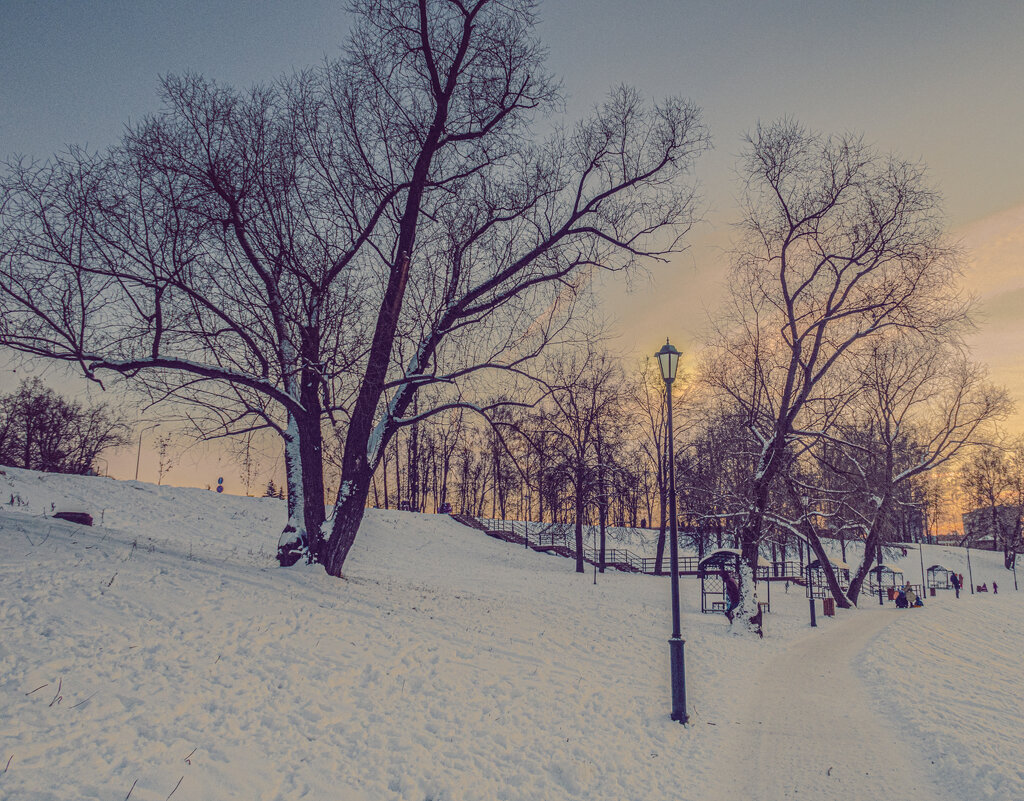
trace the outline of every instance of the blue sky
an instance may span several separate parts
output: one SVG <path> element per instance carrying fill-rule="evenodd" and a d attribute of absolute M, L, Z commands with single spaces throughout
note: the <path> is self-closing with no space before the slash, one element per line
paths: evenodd
<path fill-rule="evenodd" d="M 734 217 L 732 169 L 743 131 L 786 114 L 824 132 L 858 131 L 879 147 L 927 163 L 933 181 L 944 194 L 951 230 L 969 246 L 965 258 L 971 284 L 980 297 L 990 326 L 978 339 L 980 357 L 991 362 L 996 379 L 1024 388 L 1017 361 L 1024 326 L 1017 314 L 1024 291 L 1024 101 L 1024 2 L 927 0 L 841 2 L 692 0 L 546 0 L 538 5 L 551 71 L 563 78 L 571 115 L 583 113 L 613 85 L 629 82 L 651 96 L 682 94 L 703 107 L 716 147 L 698 165 L 707 207 L 706 222 L 692 233 L 692 250 L 667 265 L 655 265 L 628 293 L 607 289 L 624 353 L 655 351 L 667 335 L 691 353 L 720 294 L 730 223 Z M 16 154 L 44 157 L 70 142 L 100 148 L 116 140 L 124 123 L 156 109 L 158 75 L 190 71 L 240 86 L 260 82 L 337 54 L 349 24 L 344 3 L 325 0 L 281 0 L 274 2 L 111 0 L 0 0 L 0 160 Z"/>
<path fill-rule="evenodd" d="M 1017 178 L 1024 170 L 1022 86 L 1024 82 L 1024 3 L 1016 2 L 779 2 L 548 0 L 539 5 L 552 71 L 564 77 L 572 109 L 583 110 L 615 83 L 630 83 L 653 95 L 685 94 L 704 108 L 718 147 L 702 171 L 713 183 L 708 197 L 722 207 L 730 195 L 717 191 L 736 151 L 740 134 L 759 120 L 790 114 L 825 131 L 858 130 L 880 146 L 926 162 L 945 193 L 952 224 L 962 224 L 1020 202 L 1024 193 Z M 336 53 L 349 24 L 343 3 L 314 0 L 267 2 L 153 0 L 74 2 L 3 0 L 0 33 L 0 157 L 16 153 L 44 156 L 70 142 L 101 147 L 116 137 L 123 122 L 155 109 L 158 75 L 192 70 L 235 85 L 262 81 Z"/>

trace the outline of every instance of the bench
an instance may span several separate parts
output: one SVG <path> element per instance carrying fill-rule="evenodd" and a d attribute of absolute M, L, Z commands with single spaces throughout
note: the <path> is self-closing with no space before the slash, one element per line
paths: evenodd
<path fill-rule="evenodd" d="M 766 601 L 758 602 L 759 612 L 764 613 L 770 613 L 770 602 Z"/>

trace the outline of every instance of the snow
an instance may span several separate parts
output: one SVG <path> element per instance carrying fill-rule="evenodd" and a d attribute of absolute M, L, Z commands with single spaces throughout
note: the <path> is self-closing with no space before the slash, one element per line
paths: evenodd
<path fill-rule="evenodd" d="M 286 515 L 285 502 L 99 478 L 52 476 L 5 468 L 0 489 L 0 798 L 26 800 L 206 801 L 237 799 L 616 801 L 735 799 L 1024 798 L 1020 698 L 1024 683 L 1022 600 L 998 554 L 971 552 L 975 584 L 999 582 L 999 594 L 941 591 L 921 609 L 898 610 L 865 597 L 859 608 L 808 625 L 808 603 L 799 587 L 773 586 L 764 639 L 736 636 L 722 615 L 699 615 L 698 581 L 681 579 L 689 727 L 670 721 L 668 579 L 615 572 L 575 574 L 571 561 L 500 542 L 442 516 L 368 510 L 341 581 L 312 566 L 277 569 L 274 545 Z M 967 574 L 965 553 L 955 547 L 926 548 L 925 561 Z M 74 506 L 93 514 L 92 528 L 51 518 L 53 509 Z M 900 569 L 913 576 L 921 557 L 911 548 Z"/>

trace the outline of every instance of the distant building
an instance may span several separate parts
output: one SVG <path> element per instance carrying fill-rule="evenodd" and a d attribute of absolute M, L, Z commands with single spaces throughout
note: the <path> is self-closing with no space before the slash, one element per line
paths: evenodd
<path fill-rule="evenodd" d="M 993 515 L 993 507 L 986 507 L 973 510 L 962 515 L 965 541 L 975 548 L 986 550 L 1001 550 L 1005 542 L 1019 546 L 1021 539 L 1021 508 L 1013 505 L 999 505 L 994 507 L 995 515 Z"/>

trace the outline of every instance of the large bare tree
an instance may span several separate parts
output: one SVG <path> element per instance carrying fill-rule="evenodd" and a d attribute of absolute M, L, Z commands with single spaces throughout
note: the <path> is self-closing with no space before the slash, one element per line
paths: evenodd
<path fill-rule="evenodd" d="M 938 342 L 912 332 L 888 333 L 860 351 L 843 374 L 856 393 L 835 426 L 813 448 L 825 472 L 838 478 L 824 494 L 819 487 L 802 486 L 797 494 L 821 508 L 822 497 L 834 501 L 842 511 L 843 524 L 858 534 L 864 545 L 861 561 L 854 571 L 846 596 L 854 604 L 882 546 L 893 543 L 900 533 L 895 523 L 914 494 L 908 490 L 917 479 L 944 465 L 972 446 L 983 444 L 992 436 L 991 424 L 1005 416 L 1011 405 L 1004 391 L 990 384 L 983 369 L 972 363 L 962 349 L 951 342 Z M 809 541 L 816 538 L 815 530 L 804 528 Z"/>
<path fill-rule="evenodd" d="M 611 357 L 602 353 L 591 353 L 579 359 L 566 359 L 552 366 L 550 381 L 552 388 L 546 401 L 546 411 L 542 419 L 543 430 L 550 436 L 553 443 L 557 467 L 572 494 L 575 538 L 576 572 L 584 572 L 584 546 L 583 527 L 586 508 L 596 503 L 603 518 L 606 463 L 602 457 L 606 456 L 601 429 L 613 429 L 616 417 L 621 414 L 621 369 Z"/>
<path fill-rule="evenodd" d="M 531 0 L 356 0 L 354 28 L 341 58 L 268 86 L 241 92 L 192 75 L 163 81 L 164 111 L 130 129 L 121 144 L 100 155 L 73 150 L 46 163 L 14 163 L 4 178 L 1 342 L 29 354 L 65 360 L 96 380 L 111 372 L 144 382 L 155 399 L 185 400 L 203 411 L 195 418 L 207 433 L 233 434 L 271 428 L 285 441 L 290 523 L 281 541 L 284 552 L 304 551 L 338 576 L 357 534 L 374 473 L 395 433 L 448 408 L 485 409 L 479 398 L 495 397 L 496 373 L 522 382 L 547 344 L 561 337 L 593 270 L 628 270 L 644 257 L 662 257 L 679 249 L 694 216 L 693 161 L 709 144 L 697 107 L 678 98 L 649 106 L 633 89 L 617 89 L 583 121 L 541 139 L 534 131 L 561 102 L 556 85 L 545 71 Z M 344 437 L 333 523 L 324 524 L 323 428 L 327 419 Z"/>
<path fill-rule="evenodd" d="M 758 631 L 754 570 L 775 485 L 786 465 L 799 458 L 802 438 L 824 430 L 837 408 L 833 390 L 843 391 L 829 380 L 838 364 L 864 343 L 888 329 L 912 329 L 924 336 L 946 336 L 951 325 L 960 321 L 964 309 L 949 297 L 957 275 L 955 256 L 945 243 L 938 199 L 919 165 L 879 153 L 854 136 L 828 137 L 812 132 L 791 120 L 758 127 L 748 138 L 740 169 L 745 184 L 728 309 L 719 339 L 708 358 L 707 378 L 740 408 L 759 449 L 739 532 L 742 553 L 740 618 Z"/>

